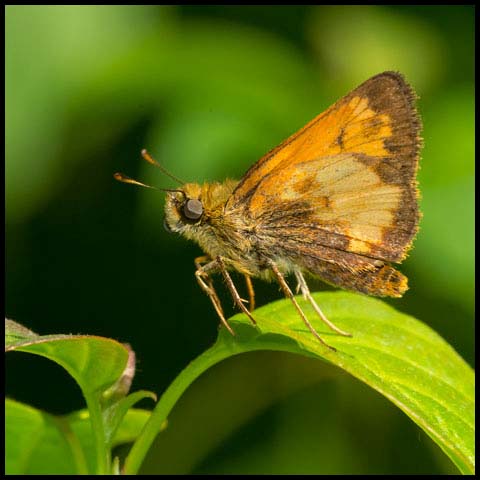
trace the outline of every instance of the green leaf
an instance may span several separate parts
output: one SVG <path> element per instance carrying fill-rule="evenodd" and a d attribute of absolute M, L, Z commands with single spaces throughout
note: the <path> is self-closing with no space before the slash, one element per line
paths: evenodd
<path fill-rule="evenodd" d="M 6 398 L 5 409 L 5 471 L 7 475 L 18 474 L 87 474 L 88 470 L 86 458 L 77 438 L 73 434 L 67 422 L 32 407 Z"/>
<path fill-rule="evenodd" d="M 107 425 L 106 436 L 106 441 L 111 444 L 125 416 L 134 404 L 145 398 L 150 398 L 155 401 L 157 400 L 156 395 L 149 391 L 140 390 L 129 395 L 121 399 L 110 406 L 103 411 L 106 427 Z"/>
<path fill-rule="evenodd" d="M 116 399 L 120 392 L 126 393 L 125 388 L 129 386 L 133 372 L 129 372 L 129 348 L 111 339 L 99 337 L 82 335 L 54 335 L 40 336 L 13 321 L 5 319 L 5 351 L 20 351 L 36 354 L 50 359 L 65 368 L 70 375 L 76 380 L 82 391 L 88 407 L 97 459 L 95 472 L 99 474 L 111 473 L 110 467 L 109 432 L 113 433 L 118 426 L 119 417 L 115 416 L 116 425 L 110 425 L 106 422 L 110 417 L 104 417 L 102 400 Z M 106 391 L 107 397 L 102 396 Z"/>
<path fill-rule="evenodd" d="M 10 399 L 6 399 L 5 407 L 6 421 L 5 427 L 6 461 L 5 470 L 7 474 L 86 474 L 93 469 L 95 462 L 95 452 L 91 440 L 91 428 L 88 410 L 83 410 L 64 416 L 54 416 L 30 406 Z M 138 435 L 150 415 L 149 411 L 138 409 L 130 409 L 123 419 L 113 441 L 113 445 L 117 445 L 132 442 Z"/>
<path fill-rule="evenodd" d="M 380 300 L 345 292 L 324 292 L 313 295 L 325 314 L 339 327 L 353 334 L 353 338 L 342 337 L 329 330 L 318 318 L 309 304 L 299 299 L 301 305 L 310 320 L 325 340 L 338 351 L 333 351 L 320 344 L 307 329 L 288 300 L 278 301 L 254 311 L 259 326 L 255 329 L 242 313 L 229 320 L 237 334 L 234 338 L 222 327 L 216 343 L 199 357 L 188 365 L 162 396 L 145 428 L 127 456 L 124 473 L 136 473 L 159 429 L 180 396 L 201 373 L 222 360 L 240 353 L 257 350 L 277 350 L 295 353 L 324 360 L 343 369 L 381 393 L 403 411 L 437 443 L 463 473 L 474 474 L 474 373 L 462 358 L 437 334 L 426 325 L 408 315 L 400 313 Z"/>
<path fill-rule="evenodd" d="M 5 351 L 21 351 L 40 355 L 54 361 L 66 369 L 69 374 L 76 380 L 84 394 L 102 392 L 115 383 L 123 373 L 128 359 L 128 351 L 125 346 L 111 339 L 93 336 L 79 335 L 52 335 L 40 336 L 11 320 L 5 320 Z"/>

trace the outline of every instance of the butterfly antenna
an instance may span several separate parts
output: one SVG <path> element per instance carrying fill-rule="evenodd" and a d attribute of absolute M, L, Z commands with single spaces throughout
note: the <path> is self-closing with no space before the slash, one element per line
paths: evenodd
<path fill-rule="evenodd" d="M 157 188 L 140 182 L 131 178 L 124 174 L 119 172 L 118 172 L 113 175 L 116 180 L 121 182 L 124 183 L 132 184 L 144 187 L 158 190 Z"/>
<path fill-rule="evenodd" d="M 141 152 L 143 158 L 149 163 L 157 167 L 158 168 L 165 174 L 181 185 L 185 184 L 183 183 L 186 183 L 179 179 L 169 172 L 150 155 L 146 149 L 143 149 Z"/>
<path fill-rule="evenodd" d="M 166 192 L 176 192 L 180 193 L 185 197 L 187 196 L 186 195 L 184 191 L 179 189 L 167 189 L 155 187 L 148 185 L 133 179 L 124 174 L 120 172 L 116 172 L 113 176 L 118 181 L 124 183 L 132 184 L 135 185 Z"/>

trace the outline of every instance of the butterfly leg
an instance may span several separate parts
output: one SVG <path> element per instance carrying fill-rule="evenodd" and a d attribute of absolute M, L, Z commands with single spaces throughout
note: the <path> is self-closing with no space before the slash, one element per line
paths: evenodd
<path fill-rule="evenodd" d="M 218 267 L 224 278 L 227 286 L 232 296 L 235 303 L 248 317 L 255 326 L 256 322 L 252 316 L 250 312 L 245 306 L 233 282 L 229 273 L 225 267 L 224 261 L 221 256 L 217 256 L 216 260 Z"/>
<path fill-rule="evenodd" d="M 213 286 L 212 280 L 208 274 L 205 271 L 204 274 L 198 274 L 203 276 L 210 289 L 210 293 L 212 293 L 212 302 L 215 301 L 223 316 L 223 310 L 219 299 Z M 211 259 L 209 256 L 202 256 L 195 258 L 194 262 L 197 270 L 202 270 L 202 264 L 207 264 L 213 261 Z"/>
<path fill-rule="evenodd" d="M 320 342 L 331 350 L 336 351 L 336 349 L 327 344 L 319 335 L 318 333 L 308 320 L 305 315 L 295 298 L 293 293 L 289 287 L 283 275 L 280 271 L 275 263 L 272 260 L 269 265 L 273 272 L 285 295 L 287 297 L 291 300 L 301 317 L 305 324 L 311 332 Z"/>
<path fill-rule="evenodd" d="M 353 335 L 342 330 L 337 327 L 330 321 L 328 319 L 318 306 L 311 294 L 310 291 L 301 271 L 295 269 L 295 275 L 298 283 L 297 288 L 297 294 L 299 289 L 300 289 L 304 298 L 304 299 L 308 300 L 323 322 L 330 328 L 341 335 L 350 337 Z"/>
<path fill-rule="evenodd" d="M 208 273 L 208 272 L 217 268 L 217 261 L 211 261 L 209 257 L 205 256 L 195 258 L 195 264 L 197 269 L 195 273 L 196 279 L 200 286 L 209 297 L 222 323 L 234 337 L 235 333 L 228 323 L 224 316 L 220 301 L 216 292 L 213 286 L 213 283 Z M 201 265 L 206 262 L 206 265 Z"/>
<path fill-rule="evenodd" d="M 249 311 L 251 312 L 254 310 L 255 306 L 255 294 L 251 278 L 250 276 L 245 274 L 246 275 L 244 275 L 248 292 L 249 296 Z"/>

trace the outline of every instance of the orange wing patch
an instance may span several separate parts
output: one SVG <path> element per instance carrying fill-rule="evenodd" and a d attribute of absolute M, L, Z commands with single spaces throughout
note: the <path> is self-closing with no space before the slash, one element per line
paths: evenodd
<path fill-rule="evenodd" d="M 385 147 L 383 140 L 392 137 L 391 119 L 388 115 L 375 112 L 369 105 L 368 98 L 363 98 L 355 95 L 351 100 L 336 108 L 332 108 L 332 112 L 323 114 L 323 118 L 319 118 L 311 134 L 315 135 L 324 132 L 322 141 L 324 144 L 317 153 L 322 155 L 330 155 L 345 152 L 354 152 L 375 156 L 388 155 L 388 151 Z"/>
<path fill-rule="evenodd" d="M 399 158 L 399 162 L 409 166 L 410 173 L 409 178 L 413 178 L 416 171 L 420 141 L 419 136 L 420 124 L 414 105 L 415 95 L 401 75 L 394 72 L 386 72 L 373 77 L 344 97 L 323 113 L 317 116 L 304 127 L 269 152 L 250 168 L 238 185 L 231 202 L 238 203 L 254 189 L 265 176 L 274 170 L 320 157 L 350 152 L 363 154 L 375 157 L 383 157 L 395 155 L 409 158 L 407 162 Z"/>
<path fill-rule="evenodd" d="M 310 122 L 302 129 L 259 160 L 246 174 L 236 188 L 227 204 L 227 209 L 245 206 L 245 215 L 268 228 L 275 228 L 275 221 L 288 231 L 292 228 L 303 229 L 304 235 L 310 242 L 388 261 L 402 261 L 416 233 L 419 217 L 415 176 L 418 163 L 420 123 L 415 109 L 413 92 L 400 74 L 386 72 L 370 79 Z M 282 209 L 287 215 L 290 203 L 296 210 L 301 201 L 305 212 L 291 215 L 288 225 L 272 216 L 272 210 L 282 204 Z"/>
<path fill-rule="evenodd" d="M 235 194 L 240 196 L 251 188 L 266 175 L 273 170 L 285 168 L 292 165 L 323 156 L 332 155 L 348 152 L 356 152 L 374 156 L 385 156 L 389 153 L 384 144 L 384 139 L 392 137 L 391 118 L 385 114 L 379 115 L 368 106 L 368 98 L 354 96 L 350 99 L 345 98 L 314 119 L 302 129 L 264 157 L 253 167 L 251 175 L 247 174 Z"/>

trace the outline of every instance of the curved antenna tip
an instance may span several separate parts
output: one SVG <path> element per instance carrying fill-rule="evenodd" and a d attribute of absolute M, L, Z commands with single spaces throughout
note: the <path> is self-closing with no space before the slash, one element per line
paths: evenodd
<path fill-rule="evenodd" d="M 146 150 L 145 148 L 141 150 L 141 154 L 144 159 L 144 160 L 160 169 L 162 172 L 181 185 L 186 183 L 176 177 L 169 172 L 160 164 L 148 153 L 147 148 Z"/>
<path fill-rule="evenodd" d="M 147 188 L 151 188 L 156 189 L 156 188 L 133 179 L 124 174 L 120 172 L 116 172 L 113 176 L 116 180 L 125 183 L 141 186 Z"/>

